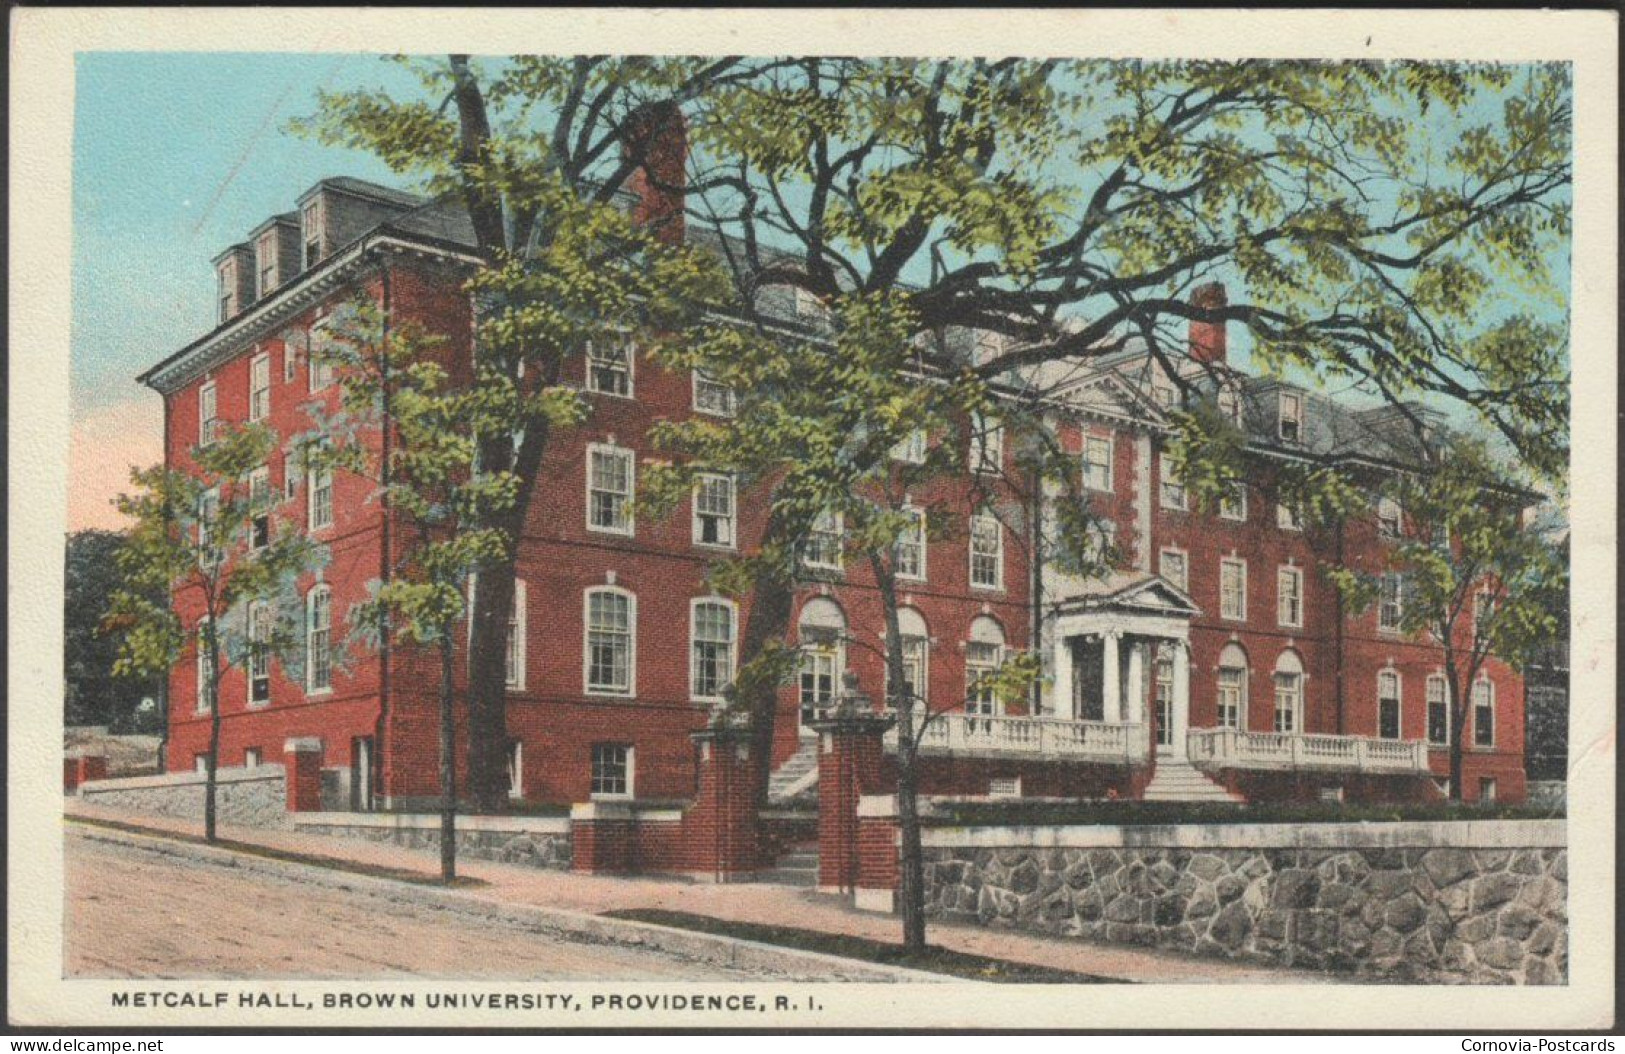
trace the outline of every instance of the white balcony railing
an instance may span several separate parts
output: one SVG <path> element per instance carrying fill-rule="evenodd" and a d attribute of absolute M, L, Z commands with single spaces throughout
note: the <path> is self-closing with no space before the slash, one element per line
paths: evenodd
<path fill-rule="evenodd" d="M 954 712 L 934 714 L 917 735 L 920 754 L 989 757 L 1054 758 L 1124 764 L 1143 762 L 1149 754 L 1149 737 L 1146 725 L 1079 721 L 1051 718 L 985 716 Z M 896 751 L 898 734 L 895 727 L 885 735 L 886 750 Z M 914 716 L 917 729 L 922 725 L 923 715 Z"/>
<path fill-rule="evenodd" d="M 1406 774 L 1428 773 L 1428 745 L 1422 741 L 1380 739 L 1358 736 L 1242 732 L 1233 728 L 1191 730 L 1187 741 L 1190 760 L 1199 768 L 1222 769 L 1308 770 Z"/>

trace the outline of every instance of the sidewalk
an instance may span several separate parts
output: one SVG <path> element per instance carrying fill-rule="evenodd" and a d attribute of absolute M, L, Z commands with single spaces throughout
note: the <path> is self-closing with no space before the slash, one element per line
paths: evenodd
<path fill-rule="evenodd" d="M 898 941 L 900 925 L 895 917 L 858 912 L 833 897 L 819 896 L 806 888 L 764 883 L 704 884 L 666 878 L 593 876 L 475 860 L 459 861 L 459 875 L 480 879 L 485 885 L 457 890 L 459 897 L 502 905 L 529 905 L 597 915 L 614 909 L 659 908 L 745 922 L 788 925 L 891 942 Z M 1187 956 L 1171 952 L 1105 945 L 1074 939 L 1050 938 L 967 925 L 932 922 L 927 931 L 932 944 L 962 952 L 1141 983 L 1348 983 L 1348 979 L 1324 974 Z M 340 859 L 362 866 L 435 874 L 438 866 L 434 855 L 392 845 L 294 832 L 220 825 L 221 838 L 279 850 Z M 127 823 L 187 835 L 200 835 L 201 822 L 95 807 L 69 797 L 64 805 L 67 815 Z"/>

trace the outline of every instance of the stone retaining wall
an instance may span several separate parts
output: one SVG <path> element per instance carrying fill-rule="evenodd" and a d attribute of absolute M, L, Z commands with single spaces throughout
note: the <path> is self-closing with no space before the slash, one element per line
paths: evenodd
<path fill-rule="evenodd" d="M 457 818 L 458 854 L 462 858 L 521 864 L 545 869 L 569 870 L 572 859 L 572 842 L 569 820 L 562 818 L 546 818 L 483 816 L 465 816 Z M 296 831 L 388 843 L 438 854 L 440 843 L 439 815 L 415 814 L 306 813 L 293 818 Z"/>
<path fill-rule="evenodd" d="M 1313 825 L 1286 829 L 1249 847 L 1234 834 L 1262 828 L 1097 828 L 1071 839 L 1055 828 L 961 829 L 925 832 L 927 911 L 935 917 L 1016 929 L 1417 982 L 1565 984 L 1568 965 L 1567 858 L 1561 821 L 1489 821 L 1458 824 Z M 1435 828 L 1434 832 L 1394 832 L 1393 828 Z"/>
<path fill-rule="evenodd" d="M 201 820 L 204 813 L 206 779 L 203 773 L 183 772 L 149 776 L 91 781 L 80 785 L 77 794 L 88 804 L 146 814 Z M 252 768 L 222 768 L 217 771 L 216 805 L 219 824 L 275 828 L 287 827 L 285 776 L 282 765 L 267 764 Z"/>

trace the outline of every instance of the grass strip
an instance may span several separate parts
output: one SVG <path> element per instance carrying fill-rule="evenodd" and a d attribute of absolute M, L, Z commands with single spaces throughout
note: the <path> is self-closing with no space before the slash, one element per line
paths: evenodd
<path fill-rule="evenodd" d="M 938 947 L 929 947 L 922 953 L 911 953 L 900 945 L 861 937 L 786 926 L 737 921 L 666 909 L 630 908 L 602 912 L 607 917 L 648 923 L 879 964 L 913 969 L 972 980 L 1007 983 L 1077 984 L 1082 983 L 1132 983 L 1068 970 L 992 958 Z"/>
<path fill-rule="evenodd" d="M 270 860 L 303 864 L 340 872 L 394 880 L 417 885 L 447 888 L 438 875 L 413 870 L 360 863 L 342 858 L 284 850 L 257 844 L 221 838 L 211 843 L 201 836 L 104 818 L 66 815 L 67 822 L 160 838 L 183 843 L 228 850 Z M 484 880 L 458 875 L 451 884 L 452 888 L 470 888 L 488 885 Z"/>
<path fill-rule="evenodd" d="M 1258 824 L 1440 822 L 1563 818 L 1563 810 L 1529 805 L 1489 806 L 1435 803 L 1396 804 L 1315 802 L 1235 803 L 1129 801 L 1089 802 L 1045 801 L 933 801 L 928 825 L 1046 825 L 1091 824 L 1118 826 L 1200 825 L 1254 823 Z"/>

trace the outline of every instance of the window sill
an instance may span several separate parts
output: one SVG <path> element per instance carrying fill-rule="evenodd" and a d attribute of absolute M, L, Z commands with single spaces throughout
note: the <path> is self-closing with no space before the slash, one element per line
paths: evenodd
<path fill-rule="evenodd" d="M 971 582 L 970 589 L 976 592 L 986 594 L 1003 594 L 1006 590 L 1004 584 L 992 585 L 984 585 Z"/>
<path fill-rule="evenodd" d="M 732 419 L 737 416 L 736 412 L 728 412 L 706 409 L 696 406 L 692 408 L 694 413 L 710 417 L 722 419 Z"/>
<path fill-rule="evenodd" d="M 901 582 L 906 582 L 924 584 L 928 582 L 927 576 L 921 575 L 917 576 L 898 573 L 894 577 Z"/>
<path fill-rule="evenodd" d="M 630 793 L 622 794 L 596 793 L 592 793 L 588 795 L 590 801 L 599 802 L 630 802 L 634 800 L 634 796 Z"/>
<path fill-rule="evenodd" d="M 695 540 L 691 543 L 693 548 L 701 549 L 709 551 L 722 552 L 738 552 L 738 545 L 730 543 L 711 543 Z"/>
<path fill-rule="evenodd" d="M 307 689 L 306 694 L 308 698 L 319 698 L 328 697 L 333 694 L 333 690 L 330 685 L 329 687 L 314 689 Z"/>
<path fill-rule="evenodd" d="M 624 692 L 604 689 L 596 689 L 588 687 L 583 690 L 584 695 L 595 698 L 616 699 L 630 701 L 635 699 L 635 692 L 628 691 Z"/>
<path fill-rule="evenodd" d="M 585 528 L 589 533 L 605 535 L 615 537 L 620 537 L 631 538 L 635 537 L 635 531 L 630 528 L 623 530 L 611 528 L 595 526 L 590 524 Z"/>
<path fill-rule="evenodd" d="M 583 395 L 601 396 L 628 402 L 636 402 L 636 395 L 629 392 L 624 394 L 606 391 L 594 388 L 584 387 L 580 390 Z"/>

